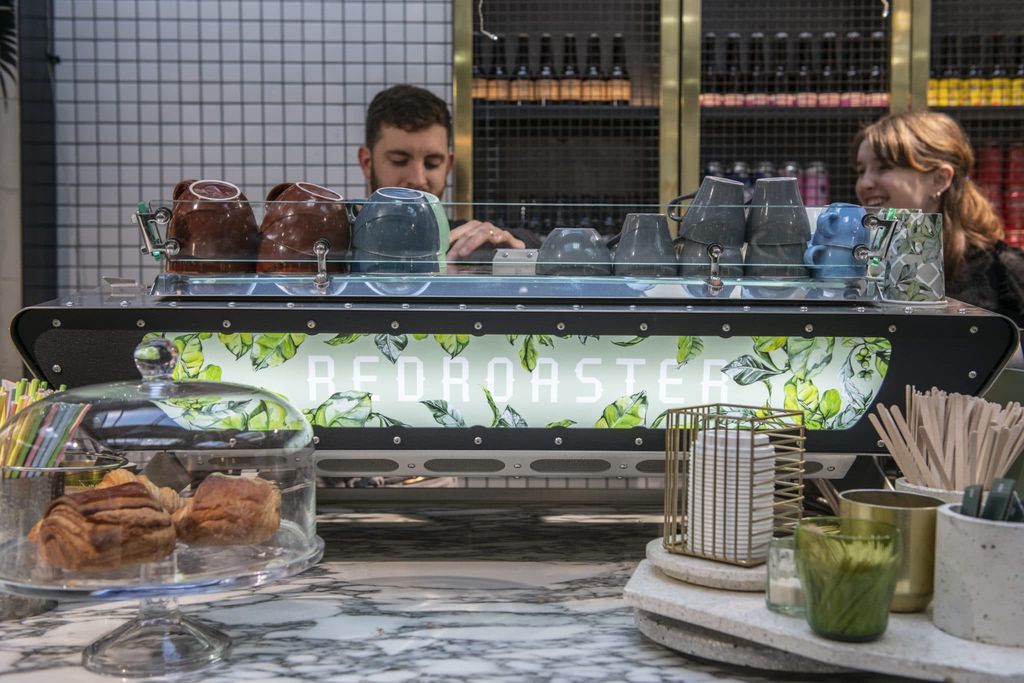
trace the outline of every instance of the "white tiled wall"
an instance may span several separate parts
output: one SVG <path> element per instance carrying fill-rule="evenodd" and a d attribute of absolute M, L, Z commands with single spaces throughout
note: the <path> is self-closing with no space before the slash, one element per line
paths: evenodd
<path fill-rule="evenodd" d="M 238 184 L 251 199 L 260 199 L 277 182 L 303 180 L 325 184 L 351 197 L 363 196 L 364 182 L 356 162 L 356 151 L 364 136 L 363 118 L 370 99 L 379 89 L 402 82 L 424 86 L 450 102 L 451 0 L 53 0 L 54 51 L 61 61 L 54 69 L 57 124 L 59 283 L 62 292 L 98 284 L 102 275 L 121 275 L 150 282 L 158 270 L 151 259 L 138 254 L 139 237 L 129 218 L 138 200 L 168 199 L 175 182 L 187 178 L 223 178 Z"/>

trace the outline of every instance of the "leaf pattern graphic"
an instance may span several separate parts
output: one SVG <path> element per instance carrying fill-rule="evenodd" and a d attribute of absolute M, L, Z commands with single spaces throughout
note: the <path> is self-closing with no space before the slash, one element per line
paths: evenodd
<path fill-rule="evenodd" d="M 576 335 L 582 345 L 586 345 L 587 341 L 592 339 L 595 340 L 600 340 L 600 335 Z"/>
<path fill-rule="evenodd" d="M 701 337 L 697 336 L 679 336 L 677 340 L 677 349 L 676 362 L 678 366 L 684 365 L 701 354 L 704 349 L 704 343 Z"/>
<path fill-rule="evenodd" d="M 332 346 L 349 345 L 365 335 L 360 333 L 353 333 L 351 334 L 339 334 L 328 340 L 325 343 Z"/>
<path fill-rule="evenodd" d="M 287 412 L 283 404 L 260 399 L 242 400 L 223 400 L 215 395 L 198 399 L 159 401 L 154 401 L 177 422 L 187 424 L 191 429 L 206 430 L 244 430 L 265 431 L 281 429 L 297 429 L 301 427 L 301 422 L 289 422 Z"/>
<path fill-rule="evenodd" d="M 577 422 L 573 420 L 569 419 L 566 419 L 548 423 L 543 427 L 547 428 L 568 427 L 577 424 Z"/>
<path fill-rule="evenodd" d="M 253 344 L 253 335 L 250 333 L 238 333 L 228 334 L 218 333 L 218 338 L 224 346 L 236 359 L 240 359 L 251 351 Z"/>
<path fill-rule="evenodd" d="M 536 366 L 538 356 L 533 335 L 527 335 L 524 339 L 519 355 L 522 367 L 526 370 L 532 373 Z"/>
<path fill-rule="evenodd" d="M 307 418 L 312 425 L 326 427 L 365 427 L 372 413 L 372 406 L 371 395 L 366 392 L 347 391 L 335 393 L 314 410 L 306 411 Z"/>
<path fill-rule="evenodd" d="M 448 353 L 451 358 L 457 357 L 470 344 L 470 336 L 462 334 L 435 334 L 434 337 L 438 344 Z"/>
<path fill-rule="evenodd" d="M 250 356 L 253 369 L 257 371 L 271 367 L 276 367 L 291 359 L 296 355 L 298 347 L 304 342 L 306 335 L 299 333 L 265 333 L 254 337 L 254 344 Z"/>
<path fill-rule="evenodd" d="M 389 417 L 380 413 L 373 412 L 370 416 L 371 420 L 376 419 L 379 427 L 391 427 L 395 426 L 402 427 L 408 427 L 411 426 L 394 418 Z"/>
<path fill-rule="evenodd" d="M 222 378 L 222 370 L 218 365 L 212 364 L 202 369 L 197 378 L 204 381 L 220 381 Z"/>
<path fill-rule="evenodd" d="M 172 374 L 175 380 L 192 379 L 198 376 L 204 362 L 204 357 L 202 343 L 198 334 L 189 334 L 176 337 L 172 340 L 179 353 L 178 361 Z"/>
<path fill-rule="evenodd" d="M 723 367 L 721 371 L 731 377 L 733 381 L 742 386 L 746 386 L 761 381 L 766 381 L 772 377 L 782 374 L 782 371 L 768 365 L 758 358 L 748 354 L 744 354 Z"/>
<path fill-rule="evenodd" d="M 668 414 L 668 410 L 665 410 L 658 415 L 653 421 L 651 425 L 651 429 L 656 429 L 660 427 L 666 419 Z"/>
<path fill-rule="evenodd" d="M 374 342 L 379 351 L 394 364 L 408 344 L 408 337 L 405 335 L 399 335 L 379 334 L 374 337 Z"/>
<path fill-rule="evenodd" d="M 789 368 L 794 377 L 805 379 L 814 377 L 831 362 L 835 341 L 835 337 L 815 337 L 811 338 L 795 337 L 789 337 L 786 344 L 786 350 L 789 361 Z"/>
<path fill-rule="evenodd" d="M 519 336 L 520 335 L 512 334 L 506 334 L 505 336 L 508 341 L 510 345 L 515 345 L 516 342 Z"/>
<path fill-rule="evenodd" d="M 443 400 L 425 400 L 420 402 L 428 408 L 434 420 L 443 427 L 465 427 L 467 426 L 463 417 L 457 409 L 449 406 L 448 402 Z"/>
<path fill-rule="evenodd" d="M 637 336 L 625 341 L 613 341 L 611 342 L 617 346 L 624 347 L 630 347 L 641 343 L 647 340 L 649 337 L 641 337 Z"/>
<path fill-rule="evenodd" d="M 629 396 L 622 397 L 605 407 L 600 418 L 596 422 L 594 426 L 598 428 L 631 428 L 644 425 L 648 401 L 645 390 Z"/>
<path fill-rule="evenodd" d="M 417 333 L 418 334 L 412 334 L 412 337 L 416 340 L 423 340 L 429 337 L 430 335 L 425 333 L 421 334 Z"/>
<path fill-rule="evenodd" d="M 492 413 L 492 422 L 490 426 L 493 428 L 511 428 L 528 427 L 526 420 L 516 411 L 508 405 L 500 412 L 496 404 L 490 391 L 485 387 L 480 387 L 484 393 Z"/>
<path fill-rule="evenodd" d="M 752 338 L 755 350 L 759 353 L 769 353 L 785 346 L 789 337 L 755 336 Z"/>

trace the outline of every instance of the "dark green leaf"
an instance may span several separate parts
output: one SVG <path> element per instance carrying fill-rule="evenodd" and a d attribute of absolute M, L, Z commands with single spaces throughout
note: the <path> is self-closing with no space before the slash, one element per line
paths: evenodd
<path fill-rule="evenodd" d="M 646 392 L 642 391 L 627 397 L 621 397 L 604 408 L 602 415 L 594 425 L 598 428 L 631 428 L 644 425 L 648 402 Z"/>
<path fill-rule="evenodd" d="M 728 375 L 739 385 L 746 386 L 760 381 L 764 381 L 782 373 L 777 369 L 770 367 L 755 356 L 744 354 L 722 368 L 722 372 Z"/>
<path fill-rule="evenodd" d="M 656 429 L 660 427 L 667 417 L 668 409 L 659 414 L 654 420 L 651 425 L 651 429 Z"/>
<path fill-rule="evenodd" d="M 459 411 L 453 407 L 450 407 L 447 401 L 439 400 L 428 400 L 420 402 L 429 409 L 434 420 L 443 427 L 466 427 L 465 420 Z"/>
<path fill-rule="evenodd" d="M 408 339 L 406 335 L 397 335 L 379 334 L 374 337 L 374 342 L 379 351 L 394 364 L 408 344 Z"/>
<path fill-rule="evenodd" d="M 536 338 L 537 342 L 545 346 L 554 348 L 554 344 L 551 336 L 547 335 L 537 335 Z"/>
<path fill-rule="evenodd" d="M 507 334 L 509 335 L 505 335 L 506 338 L 510 344 L 511 345 L 515 345 L 516 342 L 519 336 L 520 335 L 511 334 Z"/>
<path fill-rule="evenodd" d="M 524 339 L 519 355 L 521 362 L 521 367 L 532 373 L 536 366 L 538 356 L 534 341 L 534 335 L 527 335 Z"/>
<path fill-rule="evenodd" d="M 496 427 L 500 417 L 500 412 L 496 404 L 490 391 L 485 387 L 481 387 L 484 393 L 492 413 L 492 420 L 491 427 Z"/>
<path fill-rule="evenodd" d="M 617 346 L 624 347 L 630 347 L 638 344 L 648 339 L 648 337 L 643 337 L 637 336 L 623 342 L 617 341 L 613 341 L 612 343 Z"/>

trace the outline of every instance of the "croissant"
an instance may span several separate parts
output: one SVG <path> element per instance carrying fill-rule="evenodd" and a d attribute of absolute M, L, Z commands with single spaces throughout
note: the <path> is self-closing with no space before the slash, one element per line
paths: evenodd
<path fill-rule="evenodd" d="M 51 503 L 45 515 L 31 530 L 27 538 L 36 545 L 38 561 L 49 566 L 74 570 L 110 568 L 160 559 L 175 550 L 175 531 L 170 516 L 151 496 L 144 485 L 136 481 L 109 487 L 89 489 L 65 495 Z"/>
<path fill-rule="evenodd" d="M 172 514 L 185 505 L 185 501 L 177 492 L 169 487 L 158 487 L 145 475 L 137 475 L 125 469 L 116 469 L 107 473 L 96 488 L 105 488 L 131 482 L 139 482 L 143 484 L 149 493 L 161 506 L 167 513 Z"/>
<path fill-rule="evenodd" d="M 272 537 L 280 526 L 281 493 L 273 482 L 257 478 L 228 476 L 216 473 L 207 477 L 198 487 L 192 498 L 186 500 L 185 506 L 171 516 L 179 538 L 192 545 L 226 545 L 262 543 Z"/>

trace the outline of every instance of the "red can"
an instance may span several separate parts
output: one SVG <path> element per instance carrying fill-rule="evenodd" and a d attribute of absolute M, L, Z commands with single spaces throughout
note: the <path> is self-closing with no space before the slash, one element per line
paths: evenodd
<path fill-rule="evenodd" d="M 1004 194 L 1004 204 L 1005 234 L 1004 241 L 1011 246 L 1024 247 L 1024 189 L 1008 189 Z"/>
<path fill-rule="evenodd" d="M 1003 151 L 1001 146 L 994 142 L 989 142 L 979 148 L 976 172 L 976 180 L 981 185 L 989 185 L 997 187 L 1002 187 L 1003 171 Z"/>
<path fill-rule="evenodd" d="M 829 176 L 825 164 L 820 161 L 811 161 L 800 173 L 800 188 L 805 206 L 813 207 L 829 205 L 830 189 Z"/>
<path fill-rule="evenodd" d="M 1005 177 L 1007 187 L 1024 187 L 1024 143 L 1017 142 L 1010 145 L 1007 151 L 1006 160 L 1006 172 Z"/>

